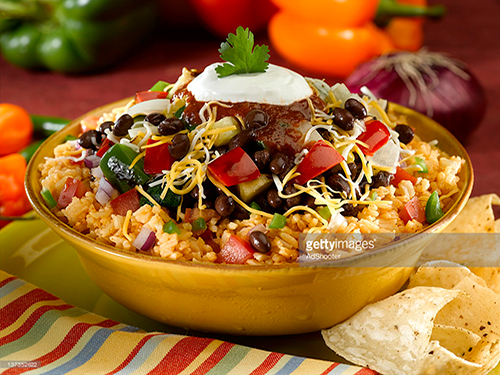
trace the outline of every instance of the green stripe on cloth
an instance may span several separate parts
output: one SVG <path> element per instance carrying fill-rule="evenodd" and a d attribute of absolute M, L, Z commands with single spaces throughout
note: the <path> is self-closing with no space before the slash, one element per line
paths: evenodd
<path fill-rule="evenodd" d="M 251 350 L 255 350 L 248 347 L 239 346 L 235 346 L 230 349 L 226 355 L 206 374 L 209 375 L 217 375 L 226 374 L 242 361 Z"/>

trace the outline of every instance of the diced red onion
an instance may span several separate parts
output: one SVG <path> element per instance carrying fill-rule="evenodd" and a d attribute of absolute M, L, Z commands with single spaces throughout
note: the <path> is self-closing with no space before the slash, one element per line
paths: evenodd
<path fill-rule="evenodd" d="M 347 79 L 345 83 L 353 93 L 360 93 L 362 87 L 366 86 L 377 96 L 413 109 L 429 116 L 452 132 L 458 139 L 465 143 L 472 132 L 480 123 L 486 110 L 486 99 L 484 91 L 479 82 L 463 63 L 457 60 L 438 53 L 422 50 L 416 53 L 404 52 L 383 56 L 360 65 Z"/>
<path fill-rule="evenodd" d="M 257 224 L 257 225 L 253 227 L 253 228 L 249 230 L 248 235 L 255 231 L 259 231 L 263 233 L 267 233 L 268 231 L 268 229 L 262 224 Z"/>
<path fill-rule="evenodd" d="M 134 240 L 132 245 L 138 249 L 144 251 L 150 250 L 154 245 L 156 240 L 156 236 L 154 232 L 150 229 L 146 227 L 143 227 L 138 235 L 135 240 Z"/>
<path fill-rule="evenodd" d="M 87 168 L 95 168 L 99 166 L 101 159 L 99 156 L 95 155 L 89 155 L 84 158 L 84 163 Z"/>
<path fill-rule="evenodd" d="M 91 170 L 91 174 L 96 178 L 100 178 L 104 177 L 103 173 L 100 167 L 99 166 L 95 168 L 92 168 Z"/>
<path fill-rule="evenodd" d="M 99 183 L 99 187 L 95 197 L 98 203 L 102 205 L 106 204 L 111 198 L 115 190 L 111 184 L 103 177 L 102 176 Z"/>

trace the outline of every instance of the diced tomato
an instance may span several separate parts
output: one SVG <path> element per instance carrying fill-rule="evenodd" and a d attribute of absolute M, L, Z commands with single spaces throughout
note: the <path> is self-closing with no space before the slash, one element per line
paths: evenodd
<path fill-rule="evenodd" d="M 85 133 L 86 131 L 93 130 L 97 129 L 98 125 L 98 117 L 90 115 L 88 116 L 86 116 L 81 122 L 81 127 L 82 133 Z"/>
<path fill-rule="evenodd" d="M 211 174 L 221 183 L 228 187 L 236 185 L 243 182 L 254 180 L 260 176 L 260 171 L 250 156 L 241 148 L 237 147 L 217 158 L 208 165 L 208 168 Z"/>
<path fill-rule="evenodd" d="M 424 223 L 426 219 L 425 210 L 420 203 L 418 197 L 414 196 L 410 201 L 408 201 L 401 211 L 399 215 L 405 224 L 411 220 L 415 220 L 421 223 Z"/>
<path fill-rule="evenodd" d="M 314 144 L 298 166 L 297 171 L 301 175 L 295 178 L 295 182 L 300 185 L 304 185 L 309 180 L 318 176 L 339 163 L 345 159 L 334 148 L 324 141 L 321 140 Z"/>
<path fill-rule="evenodd" d="M 144 160 L 144 172 L 148 174 L 157 174 L 162 173 L 163 170 L 170 170 L 171 166 L 175 160 L 170 154 L 168 147 L 168 142 L 159 146 L 152 147 L 146 149 Z M 149 138 L 147 144 L 149 145 L 157 142 Z"/>
<path fill-rule="evenodd" d="M 252 258 L 255 252 L 249 243 L 238 237 L 232 234 L 229 239 L 222 249 L 220 250 L 219 255 L 221 261 L 228 264 L 244 264 L 248 260 Z"/>
<path fill-rule="evenodd" d="M 114 143 L 107 138 L 105 138 L 102 143 L 99 149 L 96 154 L 97 156 L 102 157 L 106 152 Z"/>
<path fill-rule="evenodd" d="M 396 167 L 396 172 L 393 179 L 390 183 L 394 186 L 397 187 L 402 180 L 408 180 L 412 182 L 413 185 L 417 182 L 417 178 L 413 176 L 400 167 L 398 167 L 400 166 Z"/>
<path fill-rule="evenodd" d="M 163 99 L 167 98 L 168 94 L 168 92 L 150 91 L 142 91 L 140 92 L 136 92 L 135 97 L 135 102 L 138 103 L 154 99 Z"/>
<path fill-rule="evenodd" d="M 387 143 L 390 138 L 390 133 L 386 125 L 379 121 L 373 120 L 365 123 L 366 127 L 366 131 L 361 134 L 357 139 L 365 143 L 368 147 L 358 145 L 362 152 L 366 155 L 371 156 L 378 150 Z"/>
<path fill-rule="evenodd" d="M 136 189 L 132 189 L 120 195 L 116 198 L 111 201 L 110 203 L 115 213 L 120 215 L 125 216 L 130 209 L 133 212 L 140 208 L 139 194 Z"/>
<path fill-rule="evenodd" d="M 58 208 L 64 208 L 68 206 L 72 201 L 73 197 L 82 198 L 87 191 L 87 187 L 79 180 L 75 178 L 68 177 L 65 182 L 65 184 L 59 196 L 57 204 Z"/>

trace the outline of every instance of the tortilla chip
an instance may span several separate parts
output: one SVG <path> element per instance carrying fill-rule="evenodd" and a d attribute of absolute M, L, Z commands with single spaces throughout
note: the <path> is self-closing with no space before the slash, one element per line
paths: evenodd
<path fill-rule="evenodd" d="M 485 340 L 480 340 L 476 345 L 465 357 L 466 360 L 481 364 L 482 368 L 475 371 L 470 374 L 472 375 L 480 375 L 487 374 L 499 364 L 500 360 L 500 342 L 494 344 Z"/>
<path fill-rule="evenodd" d="M 447 349 L 442 347 L 438 341 L 431 341 L 426 349 L 426 351 L 417 365 L 417 369 L 411 374 L 420 375 L 427 375 L 431 374 L 440 375 L 471 375 L 472 371 L 481 370 L 482 366 L 459 357 Z"/>
<path fill-rule="evenodd" d="M 500 268 L 488 267 L 471 267 L 470 269 L 474 274 L 478 276 L 485 281 L 487 287 L 488 287 L 492 290 L 498 294 L 500 294 Z"/>
<path fill-rule="evenodd" d="M 500 296 L 488 288 L 480 285 L 467 276 L 452 289 L 465 292 L 443 307 L 436 316 L 435 323 L 467 329 L 483 338 L 485 340 L 494 343 L 500 341 Z"/>
<path fill-rule="evenodd" d="M 495 194 L 489 194 L 476 197 L 470 198 L 463 210 L 445 230 L 446 233 L 494 233 L 497 225 L 498 225 L 495 221 L 492 205 L 500 205 L 500 197 Z"/>
<path fill-rule="evenodd" d="M 435 324 L 431 336 L 431 341 L 438 341 L 440 346 L 448 350 L 457 356 L 464 358 L 467 354 L 471 352 L 481 338 L 481 337 L 468 330 L 458 327 Z"/>
<path fill-rule="evenodd" d="M 435 317 L 443 307 L 458 297 L 462 292 L 458 290 L 428 287 L 416 287 L 397 294 L 386 299 L 367 306 L 346 321 L 327 330 L 323 330 L 322 334 L 326 344 L 341 356 L 356 364 L 368 367 L 384 374 L 413 374 L 417 364 L 424 356 L 428 347 L 433 329 Z"/>
<path fill-rule="evenodd" d="M 468 268 L 454 262 L 441 260 L 431 261 L 421 265 L 416 272 L 410 279 L 408 289 L 417 286 L 430 286 L 439 287 L 447 289 L 452 289 L 466 277 L 470 278 L 480 285 L 487 287 L 487 284 L 484 279 L 475 274 Z"/>

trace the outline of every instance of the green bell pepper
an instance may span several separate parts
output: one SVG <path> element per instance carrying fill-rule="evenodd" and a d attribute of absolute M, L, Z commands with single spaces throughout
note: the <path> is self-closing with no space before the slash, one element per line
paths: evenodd
<path fill-rule="evenodd" d="M 157 14 L 155 0 L 85 0 L 3 0 L 0 4 L 0 50 L 5 59 L 15 65 L 25 68 L 42 68 L 65 73 L 85 72 L 105 67 L 117 62 L 129 55 L 155 26 Z"/>

